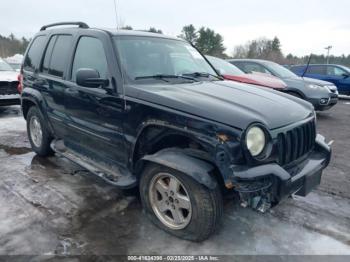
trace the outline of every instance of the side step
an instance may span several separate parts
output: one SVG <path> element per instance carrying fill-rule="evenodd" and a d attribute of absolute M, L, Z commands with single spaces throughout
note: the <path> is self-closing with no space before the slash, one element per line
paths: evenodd
<path fill-rule="evenodd" d="M 136 177 L 130 173 L 125 171 L 121 172 L 119 168 L 115 166 L 109 166 L 103 163 L 95 161 L 92 159 L 67 148 L 62 140 L 55 140 L 51 142 L 51 147 L 56 154 L 64 157 L 68 159 L 91 172 L 93 174 L 101 178 L 108 183 L 115 186 L 122 188 L 130 188 L 136 186 L 137 182 Z"/>

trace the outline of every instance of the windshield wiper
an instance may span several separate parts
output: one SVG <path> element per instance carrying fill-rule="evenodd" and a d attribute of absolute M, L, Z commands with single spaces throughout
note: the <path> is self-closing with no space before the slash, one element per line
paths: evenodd
<path fill-rule="evenodd" d="M 158 74 L 157 75 L 143 76 L 136 77 L 134 78 L 135 80 L 146 79 L 159 79 L 163 80 L 167 82 L 170 82 L 166 80 L 166 78 L 179 79 L 179 78 L 193 81 L 198 82 L 198 80 L 194 78 L 189 76 L 177 75 L 176 75 Z"/>
<path fill-rule="evenodd" d="M 224 79 L 220 76 L 205 72 L 195 72 L 191 73 L 188 73 L 182 74 L 188 76 L 201 77 L 205 77 L 209 78 L 207 77 L 211 76 L 220 80 L 222 80 Z"/>

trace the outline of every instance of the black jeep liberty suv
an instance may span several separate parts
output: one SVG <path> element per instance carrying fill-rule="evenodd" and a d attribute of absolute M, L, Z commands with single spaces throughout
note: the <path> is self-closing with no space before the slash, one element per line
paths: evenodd
<path fill-rule="evenodd" d="M 223 211 L 222 193 L 236 192 L 242 204 L 263 212 L 283 199 L 293 194 L 305 196 L 320 183 L 322 171 L 329 164 L 331 152 L 323 137 L 316 134 L 316 119 L 312 104 L 279 92 L 223 80 L 204 56 L 184 40 L 146 32 L 93 29 L 80 21 L 43 26 L 31 42 L 25 55 L 20 77 L 22 110 L 27 123 L 28 136 L 33 149 L 40 157 L 55 153 L 73 161 L 112 185 L 122 188 L 139 187 L 143 207 L 149 218 L 159 227 L 175 236 L 194 241 L 201 241 L 209 237 L 219 226 Z M 56 26 L 60 28 L 46 30 Z"/>

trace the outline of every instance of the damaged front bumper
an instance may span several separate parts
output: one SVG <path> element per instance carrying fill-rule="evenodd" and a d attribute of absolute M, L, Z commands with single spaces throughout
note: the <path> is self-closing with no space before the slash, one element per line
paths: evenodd
<path fill-rule="evenodd" d="M 317 135 L 314 149 L 308 154 L 306 158 L 286 167 L 282 167 L 276 163 L 272 163 L 253 167 L 231 166 L 232 174 L 231 178 L 234 188 L 240 195 L 243 206 L 249 206 L 262 212 L 266 211 L 270 207 L 287 197 L 294 194 L 305 196 L 313 189 L 320 184 L 322 172 L 329 164 L 331 156 L 331 151 L 330 146 L 326 144 L 323 136 Z"/>

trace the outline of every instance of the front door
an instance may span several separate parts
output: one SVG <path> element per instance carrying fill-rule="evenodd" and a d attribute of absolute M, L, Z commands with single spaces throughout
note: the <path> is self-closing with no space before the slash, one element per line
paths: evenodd
<path fill-rule="evenodd" d="M 333 83 L 338 87 L 338 91 L 343 92 L 348 92 L 350 91 L 349 84 L 350 82 L 348 78 L 344 76 L 345 74 L 346 76 L 347 72 L 341 68 L 336 66 L 330 65 L 328 65 L 327 68 L 327 74 L 325 80 Z"/>
<path fill-rule="evenodd" d="M 125 166 L 127 162 L 122 124 L 124 115 L 124 100 L 117 92 L 111 73 L 103 42 L 98 38 L 90 36 L 82 36 L 78 41 L 72 64 L 71 78 L 67 83 L 67 88 L 65 91 L 65 108 L 68 119 L 68 132 L 64 139 L 66 146 L 95 160 L 112 165 Z M 80 86 L 76 84 L 76 71 L 83 68 L 88 68 L 97 70 L 101 78 L 110 79 L 108 87 L 90 88 Z"/>

